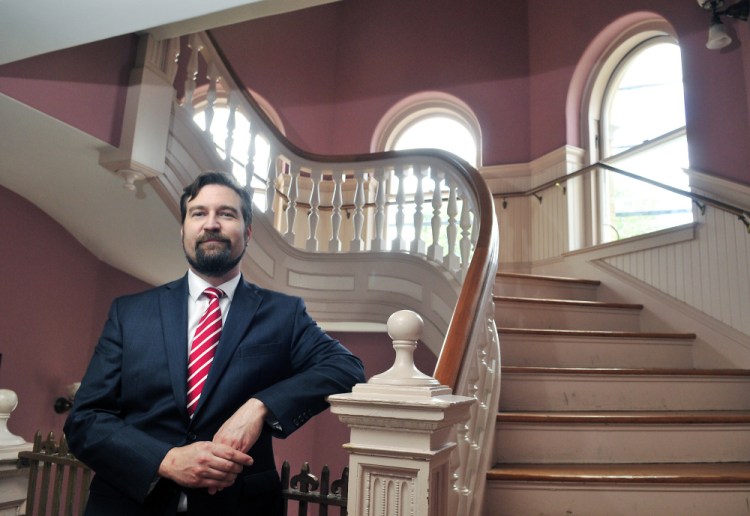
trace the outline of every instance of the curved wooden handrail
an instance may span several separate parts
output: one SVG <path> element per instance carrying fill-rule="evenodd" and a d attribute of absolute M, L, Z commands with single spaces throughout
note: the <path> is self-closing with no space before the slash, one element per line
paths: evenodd
<path fill-rule="evenodd" d="M 477 171 L 472 169 L 472 176 L 476 175 L 471 183 L 476 188 L 475 194 L 479 204 L 478 212 L 480 216 L 480 231 L 474 251 L 446 336 L 433 376 L 441 383 L 454 389 L 465 358 L 467 347 L 472 334 L 476 329 L 476 323 L 482 319 L 480 308 L 483 293 L 487 290 L 487 284 L 494 281 L 499 253 L 499 241 L 493 203 L 491 193 Z"/>

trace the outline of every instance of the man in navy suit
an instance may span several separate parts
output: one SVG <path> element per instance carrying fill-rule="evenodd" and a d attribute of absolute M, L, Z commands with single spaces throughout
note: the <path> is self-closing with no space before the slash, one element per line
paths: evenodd
<path fill-rule="evenodd" d="M 189 268 L 184 278 L 145 292 L 116 299 L 64 427 L 72 453 L 95 471 L 86 511 L 89 516 L 146 515 L 172 515 L 183 512 L 195 516 L 274 515 L 281 513 L 280 484 L 272 451 L 271 436 L 285 437 L 327 406 L 325 396 L 348 391 L 365 377 L 361 361 L 321 330 L 308 314 L 301 299 L 260 288 L 243 280 L 239 264 L 251 235 L 251 198 L 229 175 L 207 172 L 186 188 L 181 199 L 181 237 Z M 215 355 L 193 413 L 187 409 L 188 353 L 198 320 L 209 302 L 202 294 L 206 287 L 217 287 L 224 294 L 220 300 L 223 325 Z"/>

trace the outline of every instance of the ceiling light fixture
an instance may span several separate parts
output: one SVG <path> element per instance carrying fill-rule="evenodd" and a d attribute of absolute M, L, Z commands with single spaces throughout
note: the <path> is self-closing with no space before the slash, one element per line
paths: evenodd
<path fill-rule="evenodd" d="M 712 50 L 718 50 L 727 46 L 733 42 L 721 20 L 722 16 L 746 21 L 750 12 L 750 0 L 741 0 L 723 9 L 724 0 L 696 0 L 700 7 L 711 12 L 712 15 L 706 47 Z"/>

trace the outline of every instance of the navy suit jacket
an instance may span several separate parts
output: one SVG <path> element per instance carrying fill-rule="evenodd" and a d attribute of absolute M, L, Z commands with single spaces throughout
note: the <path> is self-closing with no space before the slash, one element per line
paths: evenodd
<path fill-rule="evenodd" d="M 257 287 L 241 279 L 234 294 L 211 369 L 192 420 L 186 410 L 187 333 L 187 277 L 143 293 L 116 299 L 64 427 L 72 453 L 96 472 L 91 486 L 87 515 L 174 514 L 182 488 L 163 478 L 154 485 L 159 465 L 170 448 L 202 440 L 211 440 L 222 424 L 252 396 L 262 401 L 280 424 L 280 429 L 265 428 L 249 452 L 255 463 L 244 470 L 232 487 L 210 496 L 205 489 L 186 490 L 190 514 L 264 514 L 263 501 L 278 496 L 279 484 L 271 443 L 272 432 L 284 438 L 326 407 L 325 396 L 350 390 L 354 384 L 365 380 L 361 361 L 321 330 L 309 316 L 301 299 Z"/>

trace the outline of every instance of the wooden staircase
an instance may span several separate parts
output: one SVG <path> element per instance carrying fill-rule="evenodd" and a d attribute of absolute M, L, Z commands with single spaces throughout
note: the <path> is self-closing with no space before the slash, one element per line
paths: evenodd
<path fill-rule="evenodd" d="M 484 514 L 488 516 L 592 515 L 693 516 L 750 514 L 750 371 L 695 369 L 691 349 L 694 334 L 641 332 L 639 322 L 640 305 L 601 302 L 597 299 L 598 281 L 517 274 L 498 274 L 495 287 L 496 316 L 503 364 L 501 397 L 495 436 L 495 467 L 489 472 Z"/>

